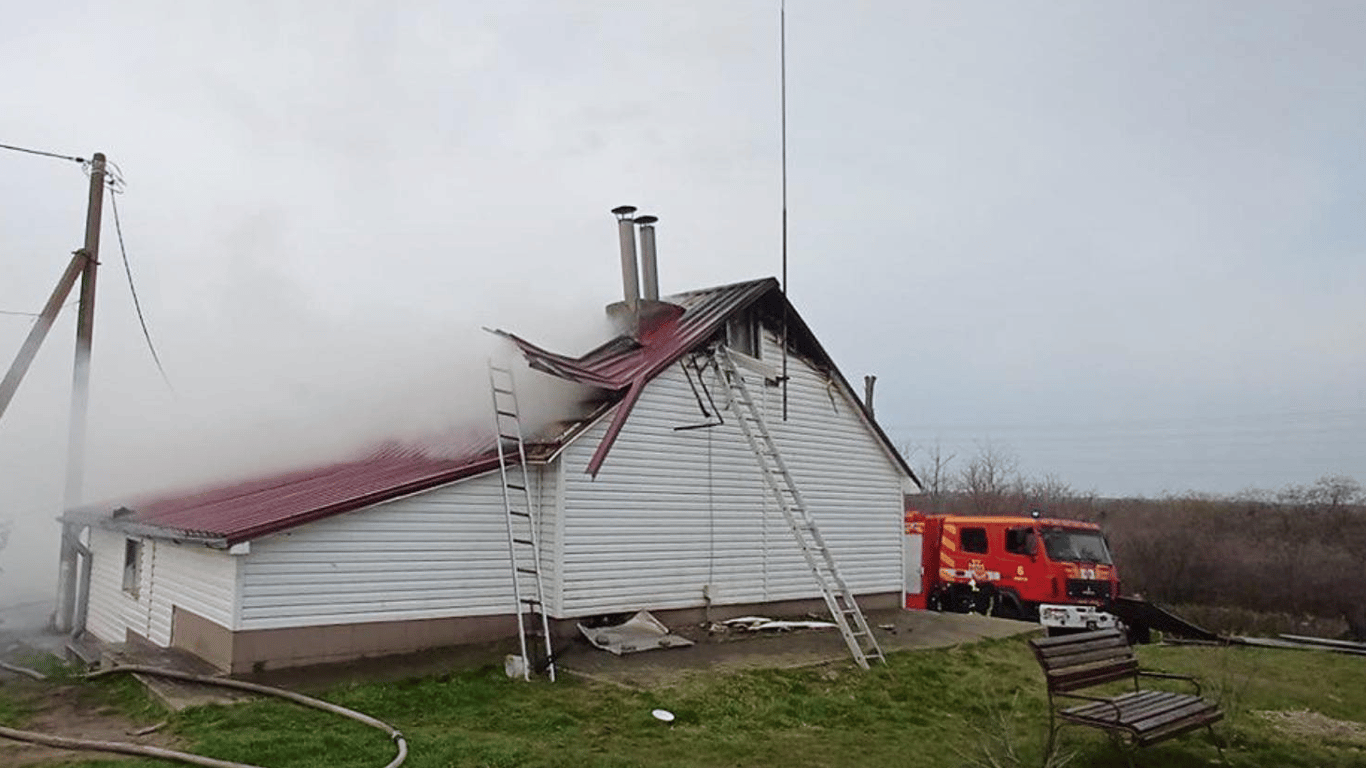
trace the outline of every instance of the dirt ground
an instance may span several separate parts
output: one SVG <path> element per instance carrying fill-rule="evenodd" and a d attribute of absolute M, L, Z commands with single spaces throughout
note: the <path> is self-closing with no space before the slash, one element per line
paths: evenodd
<path fill-rule="evenodd" d="M 1332 741 L 1366 747 L 1366 725 L 1354 722 L 1337 720 L 1309 710 L 1278 710 L 1276 711 L 1259 711 L 1254 714 L 1273 723 L 1277 729 L 1289 735 L 1316 741 Z"/>
<path fill-rule="evenodd" d="M 175 749 L 179 746 L 173 738 L 158 731 L 139 734 L 148 726 L 135 724 L 116 711 L 93 700 L 88 691 L 79 686 L 63 685 L 35 681 L 7 674 L 0 685 L 6 698 L 20 702 L 35 714 L 24 725 L 24 730 L 47 734 L 95 740 L 125 742 Z M 60 760 L 91 759 L 95 757 L 115 758 L 109 754 L 63 750 L 0 738 L 0 765 L 18 767 L 46 764 Z"/>

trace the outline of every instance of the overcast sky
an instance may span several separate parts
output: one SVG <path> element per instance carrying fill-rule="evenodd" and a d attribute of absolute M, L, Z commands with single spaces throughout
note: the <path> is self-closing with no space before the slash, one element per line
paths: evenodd
<path fill-rule="evenodd" d="M 183 481 L 332 450 L 387 429 L 483 417 L 482 363 L 494 343 L 479 327 L 497 326 L 574 353 L 603 340 L 602 307 L 621 292 L 611 206 L 629 202 L 659 216 L 661 285 L 666 293 L 780 273 L 780 200 L 778 2 L 290 2 L 125 2 L 10 5 L 0 32 L 0 142 L 87 157 L 104 150 L 128 183 L 117 204 L 143 308 L 175 392 L 161 382 L 140 335 L 107 206 L 93 372 L 90 494 Z M 935 3 L 790 1 L 788 23 L 789 296 L 851 381 L 877 374 L 877 414 L 895 441 L 919 452 L 939 443 L 957 468 L 986 443 L 1019 456 L 1021 469 L 1106 495 L 1275 488 L 1339 472 L 1366 479 L 1366 6 L 1355 2 Z M 0 566 L 30 552 L 55 572 L 55 545 L 27 546 L 59 508 L 75 310 L 66 311 L 0 426 L 1 502 L 19 528 Z M 37 312 L 81 237 L 87 183 L 77 164 L 0 151 L 0 312 Z M 8 365 L 32 318 L 0 314 L 0 358 Z"/>

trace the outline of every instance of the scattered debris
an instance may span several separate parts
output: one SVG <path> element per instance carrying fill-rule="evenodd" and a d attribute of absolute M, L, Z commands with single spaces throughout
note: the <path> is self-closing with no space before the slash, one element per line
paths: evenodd
<path fill-rule="evenodd" d="M 642 610 L 623 623 L 611 626 L 589 628 L 581 623 L 577 625 L 581 633 L 596 647 L 617 655 L 662 648 L 693 646 L 693 641 L 670 633 L 667 627 L 646 611 Z"/>
<path fill-rule="evenodd" d="M 159 730 L 169 723 L 164 720 L 153 725 L 129 732 L 130 735 L 139 737 L 149 735 Z"/>
<path fill-rule="evenodd" d="M 46 675 L 32 669 L 4 662 L 0 662 L 0 669 L 2 669 L 29 677 L 35 680 L 44 681 L 47 679 Z"/>
<path fill-rule="evenodd" d="M 1316 638 L 1286 639 L 1294 636 L 1281 635 L 1281 638 L 1265 638 L 1236 636 L 1228 639 L 1229 643 L 1257 647 L 1325 651 L 1366 656 L 1366 648 L 1359 649 L 1350 647 L 1358 644 L 1341 641 L 1334 641 Z"/>
<path fill-rule="evenodd" d="M 504 663 L 505 675 L 511 679 L 518 679 L 526 677 L 527 669 L 526 658 L 518 654 L 509 654 L 505 656 Z"/>
<path fill-rule="evenodd" d="M 1280 638 L 1288 641 L 1318 646 L 1323 646 L 1332 650 L 1339 650 L 1354 653 L 1366 654 L 1366 643 L 1325 638 L 1288 634 L 1280 634 Z"/>
<path fill-rule="evenodd" d="M 755 632 L 764 631 L 789 631 L 795 629 L 824 629 L 837 627 L 834 623 L 826 621 L 785 621 L 756 616 L 743 616 L 728 620 L 724 623 L 729 628 Z"/>

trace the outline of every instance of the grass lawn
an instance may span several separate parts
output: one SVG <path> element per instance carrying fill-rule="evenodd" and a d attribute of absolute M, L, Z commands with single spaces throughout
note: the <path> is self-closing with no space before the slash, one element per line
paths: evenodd
<path fill-rule="evenodd" d="M 406 766 L 425 768 L 453 766 L 852 766 L 1039 766 L 1047 719 L 1042 678 L 1023 637 L 937 650 L 893 653 L 887 666 L 865 673 L 847 665 L 698 677 L 668 689 L 643 693 L 562 677 L 558 684 L 512 682 L 492 668 L 386 684 L 351 685 L 332 689 L 321 697 L 384 719 L 404 732 L 411 750 Z M 1216 729 L 1231 743 L 1227 753 L 1233 766 L 1322 768 L 1366 765 L 1366 727 L 1336 733 L 1328 719 L 1366 723 L 1366 659 L 1322 652 L 1239 648 L 1143 647 L 1139 653 L 1148 668 L 1196 674 L 1229 715 Z M 195 708 L 171 717 L 169 728 L 197 753 L 276 768 L 381 768 L 395 750 L 380 731 L 279 701 Z M 1179 767 L 1211 765 L 1218 754 L 1202 732 L 1141 751 L 1138 765 Z M 1060 736 L 1069 766 L 1124 766 L 1124 759 L 1098 732 L 1069 727 Z M 96 682 L 139 719 L 161 719 L 119 681 Z M 78 766 L 164 766 L 170 763 L 121 759 L 81 761 Z M 0 686 L 0 720 L 22 728 L 26 713 L 5 706 Z M 656 706 L 675 712 L 677 721 L 667 726 L 650 717 Z M 1264 710 L 1297 714 L 1265 717 Z"/>

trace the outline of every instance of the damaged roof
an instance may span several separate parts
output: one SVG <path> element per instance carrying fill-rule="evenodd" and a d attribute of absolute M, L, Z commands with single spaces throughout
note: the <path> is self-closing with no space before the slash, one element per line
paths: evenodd
<path fill-rule="evenodd" d="M 102 520 L 103 526 L 156 537 L 193 540 L 226 547 L 323 518 L 419 492 L 497 468 L 498 460 L 491 443 L 446 455 L 429 448 L 390 447 L 360 459 L 340 462 L 206 489 L 187 494 L 158 498 L 121 507 Z M 82 517 L 76 512 L 67 517 Z"/>
<path fill-rule="evenodd" d="M 366 457 L 144 502 L 99 517 L 100 525 L 152 536 L 200 540 L 215 546 L 229 546 L 320 519 L 419 492 L 496 469 L 499 464 L 492 437 L 457 448 L 389 447 Z M 918 484 L 914 474 L 852 390 L 783 295 L 776 279 L 768 278 L 671 295 L 633 335 L 622 335 L 577 358 L 556 354 L 509 333 L 496 331 L 516 344 L 532 368 L 604 391 L 608 395 L 597 412 L 616 406 L 607 431 L 589 463 L 588 473 L 596 475 L 647 382 L 685 356 L 701 349 L 724 332 L 726 321 L 756 306 L 773 316 L 782 315 L 788 324 L 790 343 L 828 371 L 859 405 L 862 416 L 903 471 Z M 572 429 L 528 448 L 533 459 L 546 457 L 584 431 L 591 422 L 578 416 Z"/>

